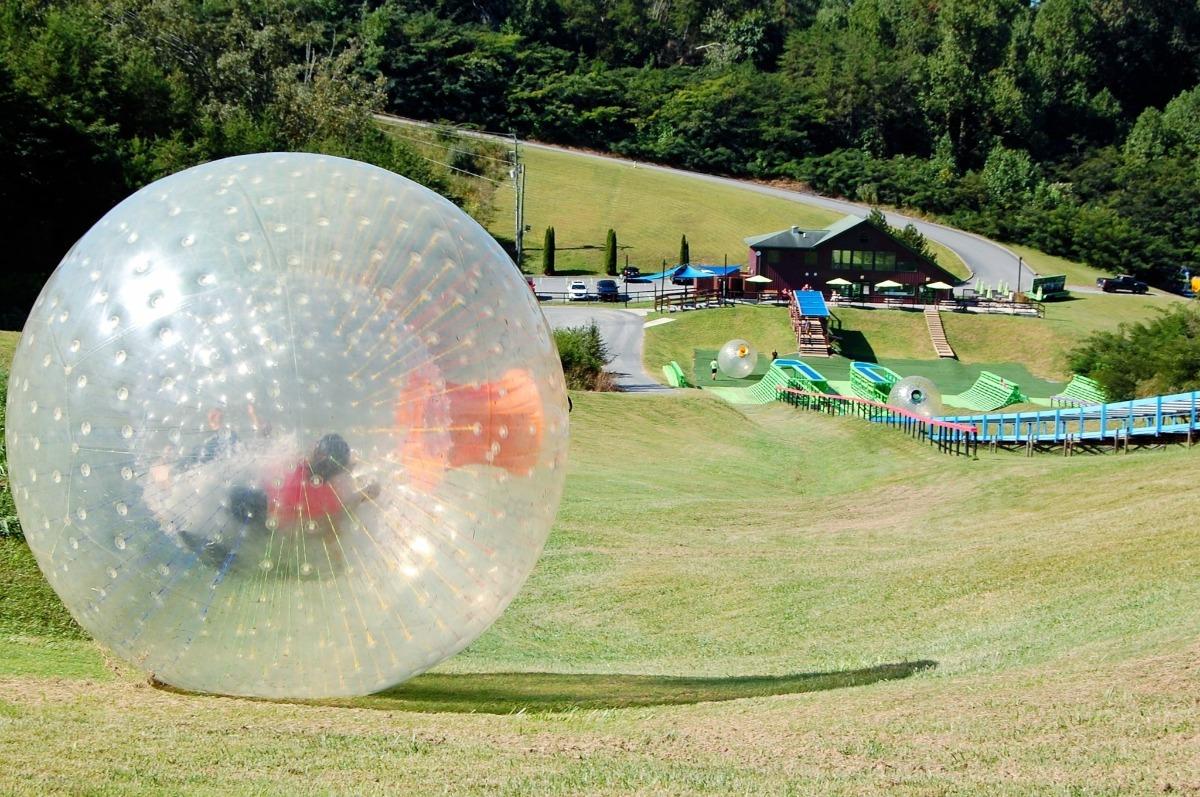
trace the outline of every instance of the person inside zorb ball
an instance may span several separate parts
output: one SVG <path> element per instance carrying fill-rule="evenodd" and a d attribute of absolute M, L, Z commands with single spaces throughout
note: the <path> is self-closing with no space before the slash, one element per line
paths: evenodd
<path fill-rule="evenodd" d="M 183 171 L 144 188 L 113 209 L 72 248 L 46 285 L 27 322 L 11 373 L 7 433 L 11 484 L 28 541 L 45 575 L 78 621 L 100 642 L 161 681 L 189 690 L 269 697 L 316 697 L 371 693 L 403 681 L 461 650 L 487 628 L 513 598 L 540 554 L 561 497 L 568 432 L 566 389 L 550 331 L 522 277 L 491 237 L 453 204 L 411 181 L 366 164 L 319 155 L 271 154 L 230 158 Z"/>

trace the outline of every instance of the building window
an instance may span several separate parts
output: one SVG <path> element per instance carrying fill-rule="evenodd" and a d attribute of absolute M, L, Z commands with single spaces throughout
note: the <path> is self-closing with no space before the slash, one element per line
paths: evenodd
<path fill-rule="evenodd" d="M 804 264 L 808 266 L 814 266 L 818 265 L 818 252 L 811 250 L 810 251 L 805 252 Z"/>
<path fill-rule="evenodd" d="M 876 269 L 884 271 L 892 271 L 897 269 L 895 253 L 882 251 L 876 252 L 875 257 Z"/>

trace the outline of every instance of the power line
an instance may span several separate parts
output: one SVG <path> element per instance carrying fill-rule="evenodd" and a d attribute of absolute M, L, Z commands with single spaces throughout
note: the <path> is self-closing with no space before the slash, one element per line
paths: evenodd
<path fill-rule="evenodd" d="M 391 135 L 425 146 L 441 146 L 438 142 L 405 135 L 399 132 L 393 130 Z M 481 153 L 471 152 L 471 156 L 485 159 L 504 164 L 507 167 L 511 167 L 512 163 L 509 159 L 492 156 Z M 452 145 L 445 145 L 448 150 L 452 149 Z"/>

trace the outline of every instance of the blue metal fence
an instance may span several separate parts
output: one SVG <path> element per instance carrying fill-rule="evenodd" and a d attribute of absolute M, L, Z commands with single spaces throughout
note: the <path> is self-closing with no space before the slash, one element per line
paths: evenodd
<path fill-rule="evenodd" d="M 945 416 L 939 420 L 975 425 L 980 442 L 1050 444 L 1070 440 L 1082 442 L 1100 442 L 1142 437 L 1187 436 L 1189 440 L 1200 430 L 1200 391 L 1182 393 L 1082 407 L 996 414 Z"/>

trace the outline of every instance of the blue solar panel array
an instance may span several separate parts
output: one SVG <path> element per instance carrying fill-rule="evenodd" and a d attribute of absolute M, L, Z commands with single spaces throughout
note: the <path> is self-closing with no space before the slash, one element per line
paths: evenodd
<path fill-rule="evenodd" d="M 828 317 L 829 312 L 822 295 L 819 291 L 796 291 L 795 296 L 802 315 L 808 317 Z"/>

